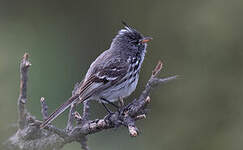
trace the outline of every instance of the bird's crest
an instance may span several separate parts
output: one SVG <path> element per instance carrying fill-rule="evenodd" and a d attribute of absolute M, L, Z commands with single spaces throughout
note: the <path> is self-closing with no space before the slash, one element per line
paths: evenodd
<path fill-rule="evenodd" d="M 130 39 L 137 40 L 135 39 L 140 39 L 144 36 L 143 35 L 129 25 L 124 21 L 122 21 L 123 26 L 124 24 L 124 29 L 121 29 L 118 34 L 118 35 L 122 36 L 126 36 L 130 38 Z"/>

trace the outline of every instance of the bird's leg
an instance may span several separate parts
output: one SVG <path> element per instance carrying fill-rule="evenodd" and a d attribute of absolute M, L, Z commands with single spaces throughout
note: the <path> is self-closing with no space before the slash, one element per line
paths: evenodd
<path fill-rule="evenodd" d="M 101 102 L 104 107 L 108 113 L 108 114 L 105 118 L 104 120 L 109 120 L 109 119 L 113 113 L 113 112 L 108 109 L 104 102 L 106 102 L 114 107 L 119 111 L 119 107 L 113 103 L 104 98 L 100 98 L 101 100 Z"/>
<path fill-rule="evenodd" d="M 108 109 L 104 102 L 101 101 L 101 102 L 105 109 L 109 114 L 113 114 L 112 113 L 109 109 L 109 107 Z"/>
<path fill-rule="evenodd" d="M 111 102 L 108 100 L 104 98 L 102 98 L 100 99 L 106 102 L 111 105 L 117 109 L 119 109 L 119 107 L 115 104 L 112 102 Z"/>

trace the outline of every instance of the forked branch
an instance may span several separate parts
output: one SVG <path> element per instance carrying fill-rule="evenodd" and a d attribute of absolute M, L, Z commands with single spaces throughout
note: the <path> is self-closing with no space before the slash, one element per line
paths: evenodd
<path fill-rule="evenodd" d="M 88 101 L 83 103 L 83 112 L 81 116 L 77 111 L 75 105 L 71 106 L 68 117 L 66 129 L 59 129 L 53 125 L 49 125 L 43 129 L 38 128 L 42 121 L 38 120 L 28 112 L 25 106 L 27 99 L 27 83 L 28 75 L 27 77 L 28 70 L 31 65 L 28 59 L 29 55 L 26 53 L 23 58 L 20 64 L 20 92 L 18 100 L 19 121 L 18 122 L 18 131 L 4 143 L 5 149 L 11 149 L 24 150 L 31 149 L 38 150 L 61 149 L 65 144 L 73 142 L 77 142 L 81 144 L 81 148 L 85 150 L 89 150 L 87 143 L 87 136 L 107 129 L 116 128 L 123 126 L 127 127 L 129 133 L 133 138 L 139 134 L 139 130 L 136 126 L 135 122 L 138 120 L 145 119 L 147 111 L 147 106 L 151 101 L 149 96 L 151 92 L 152 88 L 159 84 L 167 82 L 177 78 L 177 76 L 173 76 L 166 78 L 158 78 L 158 75 L 161 70 L 163 65 L 160 60 L 152 72 L 151 76 L 139 98 L 134 100 L 125 106 L 122 99 L 120 100 L 121 106 L 116 112 L 107 115 L 101 119 L 89 120 L 90 107 Z M 44 121 L 48 115 L 47 109 L 48 109 L 45 98 L 42 97 L 40 101 L 41 103 L 41 113 Z M 82 83 L 77 83 L 74 88 L 72 94 L 74 94 L 80 85 Z"/>

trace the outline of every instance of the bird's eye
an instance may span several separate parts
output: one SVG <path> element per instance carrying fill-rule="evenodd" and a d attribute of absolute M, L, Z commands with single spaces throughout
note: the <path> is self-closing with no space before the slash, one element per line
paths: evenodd
<path fill-rule="evenodd" d="M 143 44 L 141 40 L 138 40 L 138 45 L 142 45 Z"/>
<path fill-rule="evenodd" d="M 141 43 L 138 39 L 136 42 L 136 45 L 141 45 Z"/>
<path fill-rule="evenodd" d="M 134 40 L 130 42 L 135 45 L 140 45 L 140 41 L 138 40 Z"/>

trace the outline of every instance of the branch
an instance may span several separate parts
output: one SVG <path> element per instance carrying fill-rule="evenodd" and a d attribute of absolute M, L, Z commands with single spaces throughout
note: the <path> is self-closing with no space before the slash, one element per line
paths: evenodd
<path fill-rule="evenodd" d="M 66 130 L 69 131 L 73 129 L 74 125 L 75 118 L 74 113 L 75 113 L 76 105 L 74 104 L 72 104 L 70 108 L 68 118 Z"/>
<path fill-rule="evenodd" d="M 174 76 L 166 78 L 161 78 L 163 79 L 157 78 L 157 77 L 162 68 L 162 63 L 160 60 L 157 65 L 153 71 L 151 76 L 144 90 L 140 96 L 138 100 L 136 100 L 136 99 L 126 106 L 123 107 L 111 115 L 107 115 L 102 119 L 98 119 L 91 121 L 85 123 L 84 125 L 78 126 L 72 131 L 73 136 L 84 134 L 86 135 L 95 133 L 101 131 L 105 129 L 109 129 L 111 128 L 118 127 L 121 125 L 128 127 L 129 132 L 131 136 L 137 136 L 139 132 L 138 128 L 135 125 L 135 121 L 139 118 L 146 118 L 143 116 L 145 116 L 144 112 L 146 111 L 145 109 L 148 103 L 152 102 L 151 101 L 149 94 L 151 91 L 152 87 L 154 87 L 159 84 L 168 82 L 169 81 L 177 78 L 177 76 Z"/>
<path fill-rule="evenodd" d="M 44 120 L 48 118 L 48 113 L 47 109 L 48 111 L 48 106 L 47 105 L 44 97 L 41 97 L 40 101 L 41 103 L 41 111 L 43 119 Z"/>
<path fill-rule="evenodd" d="M 66 129 L 67 131 L 71 131 L 72 130 L 74 126 L 75 116 L 74 114 L 76 109 L 76 104 L 72 104 L 69 111 L 68 119 Z M 72 92 L 72 96 L 76 95 L 76 94 L 78 91 L 79 87 L 80 87 L 82 82 L 78 83 L 76 83 Z"/>
<path fill-rule="evenodd" d="M 18 123 L 20 129 L 23 129 L 25 127 L 26 121 L 26 111 L 25 104 L 27 101 L 27 85 L 28 75 L 27 77 L 28 70 L 31 65 L 31 64 L 28 59 L 29 55 L 26 53 L 25 53 L 22 60 L 20 64 L 20 91 L 18 101 L 18 110 L 19 114 Z"/>
<path fill-rule="evenodd" d="M 159 78 L 157 77 L 162 68 L 162 63 L 160 60 L 152 72 L 151 76 L 146 85 L 145 88 L 141 94 L 138 99 L 135 99 L 127 105 L 124 105 L 123 101 L 124 100 L 120 99 L 120 108 L 116 112 L 107 115 L 101 119 L 89 120 L 90 109 L 90 105 L 88 101 L 83 103 L 83 110 L 82 117 L 76 110 L 74 104 L 71 106 L 68 117 L 66 129 L 59 129 L 53 125 L 49 125 L 44 129 L 40 129 L 39 126 L 42 123 L 29 113 L 27 111 L 25 107 L 27 96 L 27 74 L 30 63 L 28 60 L 28 54 L 25 54 L 20 64 L 20 72 L 21 76 L 20 89 L 20 95 L 18 100 L 19 114 L 19 130 L 11 137 L 4 143 L 6 149 L 26 149 L 45 150 L 54 149 L 58 150 L 62 148 L 65 144 L 73 142 L 77 142 L 81 144 L 81 148 L 85 150 L 89 150 L 87 143 L 87 136 L 107 129 L 113 128 L 117 128 L 123 126 L 127 127 L 129 133 L 132 137 L 136 137 L 139 133 L 139 129 L 137 128 L 135 124 L 137 120 L 145 119 L 147 112 L 147 106 L 151 101 L 149 96 L 152 88 L 162 83 L 165 83 L 172 80 L 177 78 L 177 76 L 173 76 L 165 78 Z M 41 100 L 41 111 L 43 119 L 46 119 L 48 115 L 47 108 L 48 108 L 44 98 L 42 96 Z M 80 82 L 75 85 L 72 95 L 76 93 L 82 83 Z"/>
<path fill-rule="evenodd" d="M 89 116 L 90 105 L 89 101 L 84 101 L 83 104 L 83 116 L 82 117 L 84 122 L 88 120 Z"/>

